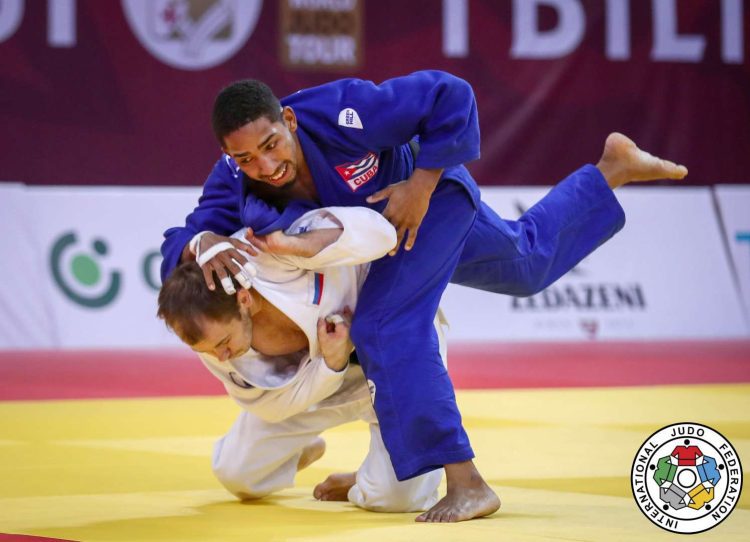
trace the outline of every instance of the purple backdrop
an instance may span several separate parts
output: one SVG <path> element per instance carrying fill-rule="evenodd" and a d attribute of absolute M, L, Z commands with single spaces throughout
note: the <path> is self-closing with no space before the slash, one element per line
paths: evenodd
<path fill-rule="evenodd" d="M 0 179 L 35 184 L 154 184 L 185 185 L 201 183 L 219 153 L 209 128 L 209 112 L 215 92 L 230 81 L 250 76 L 265 80 L 281 95 L 342 76 L 357 76 L 377 81 L 422 68 L 444 69 L 469 80 L 477 93 L 483 138 L 481 159 L 470 166 L 480 184 L 551 184 L 583 162 L 597 160 L 605 134 L 618 129 L 634 138 L 642 146 L 690 166 L 690 184 L 750 182 L 750 75 L 747 40 L 750 35 L 750 6 L 741 0 L 533 0 L 364 1 L 359 16 L 344 15 L 332 22 L 310 16 L 309 7 L 325 5 L 346 11 L 356 0 L 288 1 L 295 8 L 308 8 L 307 19 L 291 19 L 275 0 L 230 0 L 224 7 L 244 23 L 206 20 L 203 39 L 196 25 L 187 30 L 174 23 L 189 9 L 201 12 L 221 4 L 211 0 L 38 1 L 0 0 Z M 304 32 L 306 23 L 329 35 L 348 32 L 356 45 L 356 63 L 334 67 L 302 67 L 282 58 L 288 32 Z M 238 50 L 211 68 L 186 70 L 159 59 L 140 41 L 127 10 L 139 14 L 142 30 L 186 59 L 206 58 L 201 44 L 217 48 L 239 38 Z M 303 52 L 324 41 L 313 39 L 297 49 Z M 256 25 L 248 25 L 253 7 L 258 8 Z M 250 37 L 239 40 L 243 24 Z"/>

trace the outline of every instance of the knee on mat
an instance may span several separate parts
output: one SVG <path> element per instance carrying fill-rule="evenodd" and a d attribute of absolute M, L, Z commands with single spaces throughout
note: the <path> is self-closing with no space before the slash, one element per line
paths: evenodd
<path fill-rule="evenodd" d="M 361 508 L 369 511 L 391 513 L 402 513 L 421 512 L 429 509 L 437 502 L 437 498 L 426 500 L 425 499 L 411 500 L 403 496 L 391 495 L 386 498 L 368 498 L 356 504 Z"/>
<path fill-rule="evenodd" d="M 252 500 L 259 499 L 273 493 L 273 488 L 263 487 L 261 483 L 253 481 L 251 475 L 246 471 L 236 468 L 228 466 L 213 466 L 213 472 L 216 477 L 227 490 L 241 500 Z"/>
<path fill-rule="evenodd" d="M 388 484 L 377 487 L 362 487 L 358 485 L 354 487 L 354 504 L 366 510 L 378 512 L 400 513 L 413 512 L 420 512 L 431 508 L 438 500 L 437 488 L 431 491 L 424 486 L 412 488 L 405 487 L 401 484 Z"/>

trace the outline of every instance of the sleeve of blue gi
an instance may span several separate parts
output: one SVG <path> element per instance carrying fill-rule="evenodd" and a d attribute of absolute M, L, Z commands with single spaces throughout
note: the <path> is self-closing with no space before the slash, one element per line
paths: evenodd
<path fill-rule="evenodd" d="M 240 211 L 242 178 L 233 171 L 228 161 L 223 156 L 215 165 L 205 182 L 202 195 L 199 200 L 198 205 L 187 217 L 185 227 L 173 227 L 165 231 L 161 251 L 163 258 L 161 269 L 162 282 L 179 263 L 184 248 L 193 236 L 202 231 L 210 231 L 222 235 L 228 235 L 241 228 Z"/>

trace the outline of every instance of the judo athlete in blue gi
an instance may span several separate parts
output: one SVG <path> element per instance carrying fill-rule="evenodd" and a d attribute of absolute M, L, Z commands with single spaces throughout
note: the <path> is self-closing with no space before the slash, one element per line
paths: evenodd
<path fill-rule="evenodd" d="M 211 274 L 215 271 L 223 283 L 240 270 L 243 259 L 225 236 L 246 225 L 259 235 L 284 228 L 307 209 L 318 206 L 367 206 L 381 212 L 397 229 L 398 243 L 390 255 L 374 262 L 362 290 L 350 333 L 372 393 L 383 439 L 399 481 L 445 466 L 448 494 L 431 509 L 418 517 L 417 521 L 454 522 L 491 514 L 499 508 L 499 500 L 470 461 L 475 456 L 461 422 L 451 382 L 440 358 L 433 322 L 442 293 L 449 282 L 511 295 L 530 295 L 545 288 L 624 226 L 624 214 L 611 189 L 631 181 L 685 177 L 687 169 L 644 153 L 622 134 L 610 134 L 598 165 L 585 165 L 562 181 L 517 221 L 505 221 L 480 201 L 479 189 L 463 164 L 479 157 L 480 139 L 475 99 L 469 83 L 443 72 L 423 71 L 377 84 L 357 79 L 340 80 L 298 92 L 278 101 L 268 87 L 257 81 L 236 82 L 219 93 L 214 106 L 213 127 L 224 153 L 207 179 L 198 207 L 187 218 L 186 226 L 165 232 L 163 277 L 182 260 L 191 258 L 190 241 L 202 251 L 213 250 L 217 256 L 203 267 L 208 287 L 215 287 Z"/>

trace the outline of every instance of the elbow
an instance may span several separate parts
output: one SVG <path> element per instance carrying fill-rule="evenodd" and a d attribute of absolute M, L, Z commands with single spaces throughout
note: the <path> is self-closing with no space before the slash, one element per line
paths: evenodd
<path fill-rule="evenodd" d="M 284 408 L 275 404 L 264 404 L 261 406 L 243 401 L 236 401 L 242 408 L 244 410 L 265 422 L 272 424 L 282 422 L 294 414 L 295 413 L 290 413 L 288 408 Z"/>
<path fill-rule="evenodd" d="M 543 291 L 546 287 L 543 283 L 529 283 L 520 285 L 512 294 L 515 297 L 525 298 L 533 296 Z"/>
<path fill-rule="evenodd" d="M 395 228 L 384 216 L 377 214 L 378 219 L 382 220 L 383 227 L 377 230 L 379 234 L 379 238 L 384 248 L 384 254 L 396 247 L 397 241 L 397 233 Z"/>
<path fill-rule="evenodd" d="M 386 254 L 396 247 L 397 239 L 397 235 L 395 229 L 391 227 L 388 231 L 383 233 L 382 238 L 382 245 L 384 248 L 382 255 Z"/>
<path fill-rule="evenodd" d="M 266 411 L 261 412 L 252 412 L 264 421 L 272 424 L 279 423 L 287 419 L 291 414 L 284 412 Z"/>
<path fill-rule="evenodd" d="M 550 284 L 550 271 L 547 258 L 541 260 L 531 257 L 526 260 L 526 271 L 524 274 L 524 279 L 517 284 L 516 289 L 513 295 L 517 297 L 530 297 L 540 293 Z"/>
<path fill-rule="evenodd" d="M 376 257 L 380 257 L 386 254 L 396 246 L 397 240 L 397 233 L 395 227 L 381 214 L 374 211 L 368 210 L 368 216 L 371 220 L 371 227 L 368 227 L 368 245 L 378 250 Z"/>

